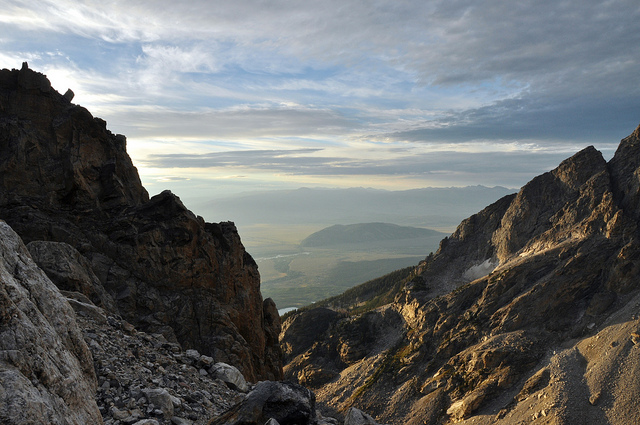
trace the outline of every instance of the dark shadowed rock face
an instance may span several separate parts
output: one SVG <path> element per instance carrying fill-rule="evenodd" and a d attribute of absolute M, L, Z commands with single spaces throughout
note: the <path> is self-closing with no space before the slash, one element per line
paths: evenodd
<path fill-rule="evenodd" d="M 81 256 L 75 262 L 90 265 L 85 276 L 76 281 L 74 291 L 89 289 L 87 295 L 99 305 L 114 308 L 109 300 L 114 300 L 116 311 L 141 330 L 163 333 L 166 338 L 238 367 L 249 380 L 281 378 L 281 362 L 277 339 L 280 323 L 271 304 L 262 302 L 257 265 L 245 250 L 233 223 L 206 223 L 186 208 L 176 196 L 167 191 L 149 198 L 127 153 L 125 137 L 108 132 L 105 122 L 52 89 L 46 77 L 29 69 L 26 65 L 20 70 L 0 70 L 0 218 L 4 218 L 26 243 L 44 241 L 66 243 Z M 42 256 L 43 267 L 55 275 L 71 276 L 68 272 L 44 263 L 55 260 L 50 253 Z M 102 288 L 96 286 L 95 277 Z"/>
<path fill-rule="evenodd" d="M 307 350 L 318 340 L 318 336 L 324 334 L 331 325 L 344 315 L 327 308 L 316 308 L 309 310 L 305 315 L 296 315 L 290 320 L 286 322 L 286 327 L 283 326 L 281 344 L 285 361 L 288 362 Z"/>
<path fill-rule="evenodd" d="M 623 377 L 638 372 L 640 362 L 629 360 L 640 347 L 640 243 L 640 127 L 622 141 L 613 159 L 608 162 L 591 146 L 562 162 L 557 168 L 532 180 L 516 194 L 502 199 L 462 222 L 453 234 L 442 242 L 439 250 L 417 266 L 393 303 L 371 313 L 334 321 L 314 342 L 299 338 L 294 325 L 314 316 L 313 310 L 292 315 L 283 325 L 282 341 L 291 343 L 287 350 L 295 355 L 284 368 L 288 377 L 303 381 L 315 376 L 318 399 L 343 409 L 353 405 L 363 408 L 387 423 L 456 423 L 472 417 L 479 423 L 513 424 L 540 418 L 540 423 L 601 423 L 605 415 L 611 423 L 622 424 L 636 420 L 623 412 L 640 409 L 640 385 Z M 362 355 L 331 362 L 350 346 L 366 347 Z M 616 374 L 608 370 L 602 359 L 622 365 Z M 377 316 L 377 326 L 362 327 L 363 322 Z M 612 396 L 601 388 L 624 388 Z M 390 338 L 390 329 L 395 329 L 396 338 Z M 536 404 L 527 395 L 535 393 Z M 597 340 L 611 341 L 609 347 Z"/>
<path fill-rule="evenodd" d="M 74 104 L 52 89 L 46 77 L 23 66 L 21 71 L 0 70 L 0 136 L 3 143 L 0 158 L 2 165 L 2 186 L 13 190 L 1 193 L 0 202 L 4 205 L 31 203 L 36 202 L 51 209 L 75 210 L 80 213 L 104 213 L 109 210 L 141 205 L 148 200 L 148 194 L 141 184 L 137 172 L 126 152 L 126 141 L 123 135 L 114 135 L 106 129 L 106 122 L 93 116 L 85 109 Z"/>
<path fill-rule="evenodd" d="M 212 420 L 208 425 L 237 425 L 264 424 L 273 419 L 282 425 L 313 425 L 317 424 L 315 405 L 315 395 L 309 390 L 299 385 L 285 382 L 272 382 L 266 381 L 258 383 L 242 402 L 238 404 L 221 416 Z"/>

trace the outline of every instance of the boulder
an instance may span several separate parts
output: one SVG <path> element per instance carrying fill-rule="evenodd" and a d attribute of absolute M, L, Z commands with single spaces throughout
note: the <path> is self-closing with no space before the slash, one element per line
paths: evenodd
<path fill-rule="evenodd" d="M 313 425 L 317 424 L 315 405 L 315 394 L 309 390 L 297 384 L 282 382 L 264 381 L 257 384 L 255 388 L 251 391 L 243 401 L 221 416 L 212 420 L 208 425 L 230 425 L 263 424 L 272 419 L 281 425 Z"/>
<path fill-rule="evenodd" d="M 68 89 L 63 96 L 69 102 L 71 102 L 73 99 L 75 95 L 73 91 L 70 89 Z"/>
<path fill-rule="evenodd" d="M 226 383 L 230 388 L 245 392 L 249 389 L 248 385 L 244 377 L 237 368 L 222 362 L 218 362 L 210 368 L 209 373 L 214 378 L 219 379 Z"/>
<path fill-rule="evenodd" d="M 168 419 L 172 417 L 174 413 L 174 405 L 170 393 L 166 389 L 160 388 L 153 389 L 143 389 L 142 391 L 150 404 L 154 404 L 155 408 L 160 409 L 163 413 L 164 417 Z"/>
<path fill-rule="evenodd" d="M 344 425 L 378 425 L 378 422 L 369 415 L 356 408 L 351 407 L 345 417 Z"/>

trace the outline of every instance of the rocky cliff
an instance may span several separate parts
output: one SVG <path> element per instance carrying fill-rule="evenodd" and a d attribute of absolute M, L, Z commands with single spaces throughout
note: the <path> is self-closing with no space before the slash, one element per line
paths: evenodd
<path fill-rule="evenodd" d="M 137 171 L 126 152 L 126 139 L 107 130 L 106 123 L 71 101 L 73 94 L 69 91 L 63 96 L 53 89 L 45 76 L 29 69 L 25 62 L 21 70 L 0 70 L 0 215 L 30 247 L 32 255 L 62 289 L 82 292 L 97 305 L 123 317 L 141 330 L 162 334 L 168 340 L 238 367 L 248 380 L 277 379 L 283 375 L 277 339 L 280 323 L 274 302 L 261 298 L 257 265 L 245 250 L 233 223 L 206 223 L 186 208 L 175 195 L 165 192 L 150 198 L 141 184 Z"/>
<path fill-rule="evenodd" d="M 310 309 L 291 316 L 283 325 L 281 337 L 286 357 L 285 375 L 315 388 L 318 399 L 343 409 L 357 405 L 386 422 L 398 424 L 442 424 L 455 422 L 481 424 L 551 423 L 556 424 L 591 423 L 629 424 L 637 420 L 631 413 L 640 410 L 640 384 L 631 378 L 640 374 L 640 261 L 638 221 L 640 214 L 640 127 L 622 141 L 614 157 L 608 162 L 591 146 L 561 163 L 557 168 L 532 180 L 515 195 L 505 197 L 462 222 L 455 232 L 441 243 L 439 250 L 425 259 L 402 284 L 393 303 L 363 314 L 348 316 Z M 315 320 L 319 333 L 313 340 L 299 336 L 300 323 Z"/>
<path fill-rule="evenodd" d="M 0 422 L 11 424 L 36 423 L 73 424 L 102 423 L 102 418 L 94 399 L 97 383 L 92 357 L 76 322 L 73 310 L 55 286 L 33 261 L 19 236 L 5 223 L 0 220 Z"/>

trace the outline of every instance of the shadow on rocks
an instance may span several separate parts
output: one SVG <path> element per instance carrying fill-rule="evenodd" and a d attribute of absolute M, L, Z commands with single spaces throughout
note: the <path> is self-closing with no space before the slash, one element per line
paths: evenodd
<path fill-rule="evenodd" d="M 263 424 L 273 419 L 280 425 L 317 425 L 315 406 L 315 394 L 309 390 L 297 384 L 285 382 L 264 381 L 258 383 L 243 401 L 221 416 L 212 420 L 208 425 L 230 425 Z"/>

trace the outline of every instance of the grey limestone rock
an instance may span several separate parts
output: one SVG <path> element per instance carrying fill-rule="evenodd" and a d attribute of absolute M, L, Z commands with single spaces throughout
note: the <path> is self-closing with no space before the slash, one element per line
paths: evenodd
<path fill-rule="evenodd" d="M 219 379 L 226 383 L 233 388 L 241 391 L 246 392 L 249 388 L 247 383 L 243 376 L 238 369 L 232 366 L 222 362 L 220 362 L 215 364 L 210 368 L 209 372 L 214 378 Z"/>
<path fill-rule="evenodd" d="M 143 419 L 134 423 L 133 425 L 160 425 L 158 421 L 154 419 Z"/>
<path fill-rule="evenodd" d="M 56 287 L 36 265 L 18 235 L 4 222 L 0 220 L 0 423 L 7 424 L 42 423 L 71 424 L 103 423 L 94 398 L 97 386 L 92 357 L 77 325 L 74 312 Z"/>
<path fill-rule="evenodd" d="M 171 418 L 174 413 L 174 404 L 171 396 L 167 390 L 162 388 L 156 388 L 154 389 L 146 389 L 142 390 L 142 391 L 149 402 L 153 404 L 156 408 L 161 410 L 165 418 Z"/>
<path fill-rule="evenodd" d="M 84 294 L 97 306 L 101 307 L 111 312 L 116 312 L 117 308 L 114 300 L 106 291 L 98 278 L 93 271 L 91 265 L 87 259 L 69 244 L 63 242 L 43 241 L 34 241 L 27 244 L 27 248 L 35 262 L 61 290 L 77 292 Z"/>
<path fill-rule="evenodd" d="M 358 409 L 353 407 L 349 409 L 349 410 L 345 418 L 344 425 L 379 425 L 374 418 Z"/>

